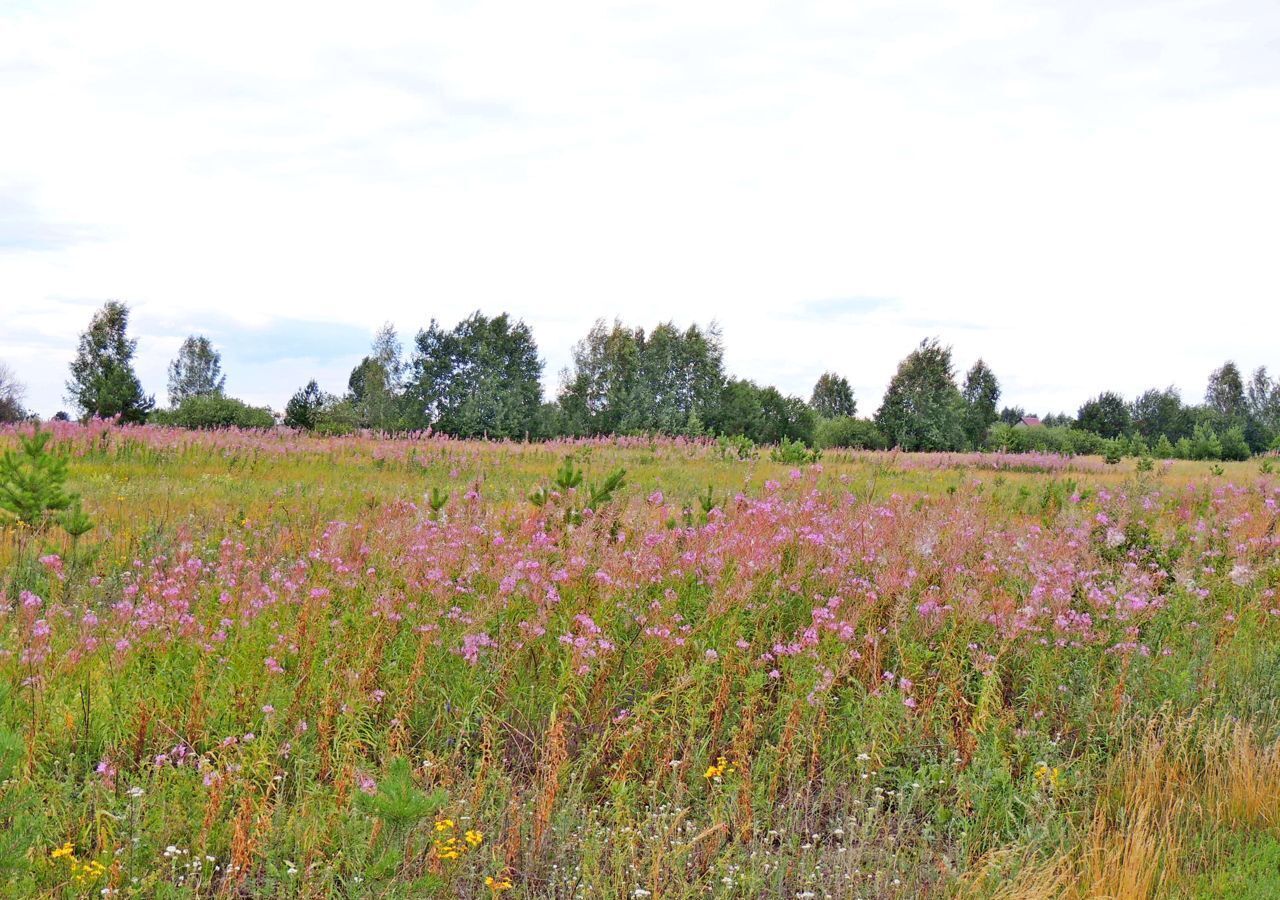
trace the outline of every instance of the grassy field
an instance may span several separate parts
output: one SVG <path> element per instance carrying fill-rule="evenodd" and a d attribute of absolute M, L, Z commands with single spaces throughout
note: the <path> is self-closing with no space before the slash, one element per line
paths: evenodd
<path fill-rule="evenodd" d="M 1280 481 L 1258 464 L 1157 463 L 1149 472 L 1087 458 L 828 454 L 816 466 L 722 459 L 714 444 L 640 439 L 535 445 L 62 426 L 57 439 L 96 528 L 74 543 L 59 531 L 0 530 L 0 895 L 16 897 L 1146 897 L 1280 897 Z M 584 477 L 575 489 L 554 484 L 567 454 Z M 589 496 L 619 467 L 626 483 L 593 505 Z"/>

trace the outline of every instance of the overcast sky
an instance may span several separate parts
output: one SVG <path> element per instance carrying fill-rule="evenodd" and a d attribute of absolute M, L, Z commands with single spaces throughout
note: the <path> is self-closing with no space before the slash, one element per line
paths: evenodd
<path fill-rule="evenodd" d="M 848 376 L 866 413 L 873 411 L 897 361 L 926 335 L 953 345 L 960 370 L 982 355 L 1004 383 L 1004 400 L 1040 412 L 1074 408 L 1096 392 L 1175 384 L 1198 400 L 1208 372 L 1226 358 L 1280 370 L 1280 3 L 1075 0 L 1056 2 L 882 2 L 462 3 L 3 0 L 0 7 L 0 355 L 28 385 L 29 405 L 46 415 L 62 407 L 67 363 L 93 310 L 112 297 L 131 305 L 143 386 L 164 402 L 166 364 L 187 333 L 208 333 L 223 352 L 229 393 L 278 408 L 309 377 L 338 392 L 380 323 L 391 320 L 407 340 L 433 317 L 449 325 L 475 309 L 525 318 L 541 346 L 549 389 L 592 320 L 720 322 L 730 371 L 804 395 L 824 369 Z"/>

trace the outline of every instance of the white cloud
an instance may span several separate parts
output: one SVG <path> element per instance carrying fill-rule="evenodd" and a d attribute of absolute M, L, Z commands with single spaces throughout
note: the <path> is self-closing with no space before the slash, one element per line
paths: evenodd
<path fill-rule="evenodd" d="M 204 7 L 158 2 L 33 4 L 0 14 L 0 217 L 0 357 L 11 359 L 41 411 L 58 409 L 66 362 L 92 307 L 112 296 L 132 303 L 140 329 L 141 374 L 158 395 L 175 334 L 238 322 L 260 332 L 296 320 L 352 326 L 348 358 L 327 341 L 311 369 L 249 362 L 228 384 L 248 399 L 277 405 L 314 373 L 336 382 L 376 326 L 392 319 L 406 336 L 434 317 L 450 323 L 475 308 L 512 311 L 534 326 L 552 385 L 574 342 L 595 318 L 720 320 L 732 370 L 803 394 L 827 367 L 847 373 L 870 410 L 899 358 L 927 333 L 953 343 L 962 366 L 982 354 L 1005 381 L 1007 399 L 1041 411 L 1073 408 L 1092 392 L 1178 383 L 1193 397 L 1222 358 L 1275 367 L 1280 202 L 1280 7 L 1265 2 L 843 3 L 308 4 L 231 2 Z M 835 316 L 796 315 L 851 296 L 892 299 L 894 306 Z"/>

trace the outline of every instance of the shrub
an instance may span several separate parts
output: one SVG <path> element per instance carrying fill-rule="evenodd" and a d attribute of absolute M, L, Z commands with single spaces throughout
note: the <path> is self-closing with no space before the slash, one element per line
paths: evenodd
<path fill-rule="evenodd" d="M 717 442 L 721 459 L 745 460 L 757 458 L 758 454 L 755 442 L 749 437 L 740 434 L 732 436 L 721 436 Z"/>
<path fill-rule="evenodd" d="M 1213 430 L 1205 424 L 1200 424 L 1195 427 L 1192 437 L 1187 443 L 1186 451 L 1188 459 L 1197 460 L 1217 460 L 1222 459 L 1223 449 L 1221 441 Z M 1180 440 L 1179 446 L 1183 445 Z"/>
<path fill-rule="evenodd" d="M 1242 426 L 1237 425 L 1228 429 L 1220 436 L 1221 454 L 1221 459 L 1227 460 L 1242 461 L 1246 460 L 1252 455 Z"/>
<path fill-rule="evenodd" d="M 815 431 L 815 443 L 818 447 L 874 450 L 883 449 L 888 445 L 884 436 L 870 420 L 854 418 L 848 415 L 834 418 L 820 420 Z"/>
<path fill-rule="evenodd" d="M 792 441 L 784 437 L 779 444 L 772 448 L 770 454 L 771 461 L 789 464 L 809 464 L 817 462 L 821 457 L 822 450 L 818 449 L 811 449 L 802 441 Z"/>
<path fill-rule="evenodd" d="M 150 420 L 154 423 L 194 429 L 206 429 L 231 427 L 246 428 L 269 428 L 274 426 L 275 420 L 270 411 L 264 408 L 251 406 L 237 399 L 215 394 L 188 396 L 177 407 L 151 414 Z"/>

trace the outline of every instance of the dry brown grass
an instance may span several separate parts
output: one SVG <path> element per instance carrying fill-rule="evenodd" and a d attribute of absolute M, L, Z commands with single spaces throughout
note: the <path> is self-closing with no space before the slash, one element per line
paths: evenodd
<path fill-rule="evenodd" d="M 1123 753 L 1104 781 L 1090 821 L 1079 841 L 1047 859 L 1037 857 L 1034 848 L 1015 848 L 992 855 L 960 892 L 960 896 L 998 900 L 1058 898 L 1065 900 L 1152 900 L 1174 894 L 1183 877 L 1190 850 L 1219 834 L 1238 829 L 1274 827 L 1280 820 L 1280 741 L 1265 742 L 1249 723 L 1201 723 L 1195 715 L 1178 719 L 1162 714 L 1151 721 L 1140 739 Z M 1017 866 L 1012 878 L 997 883 L 997 872 Z"/>

